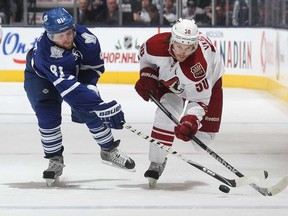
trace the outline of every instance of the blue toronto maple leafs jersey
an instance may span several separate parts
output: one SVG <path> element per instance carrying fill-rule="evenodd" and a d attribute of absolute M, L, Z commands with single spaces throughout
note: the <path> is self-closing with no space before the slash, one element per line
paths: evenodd
<path fill-rule="evenodd" d="M 104 101 L 99 96 L 87 88 L 87 84 L 91 84 L 95 85 L 98 81 L 98 79 L 105 69 L 103 59 L 101 55 L 101 48 L 97 37 L 93 34 L 85 27 L 80 25 L 76 25 L 76 29 L 73 48 L 70 50 L 66 50 L 58 46 L 49 39 L 46 32 L 38 39 L 37 46 L 33 51 L 31 64 L 37 75 L 50 81 L 56 88 L 59 93 L 68 104 L 86 111 L 90 111 L 100 103 Z"/>

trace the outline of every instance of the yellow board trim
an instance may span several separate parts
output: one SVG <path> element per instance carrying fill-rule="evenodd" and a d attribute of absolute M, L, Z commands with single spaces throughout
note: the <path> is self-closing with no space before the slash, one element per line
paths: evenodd
<path fill-rule="evenodd" d="M 278 98 L 288 103 L 288 86 L 283 85 L 276 81 L 270 79 L 266 77 L 257 76 L 239 75 L 225 74 L 223 77 L 223 87 L 245 88 L 259 90 L 264 90 L 269 92 Z M 118 72 L 106 72 L 100 77 L 99 83 L 112 84 L 135 84 L 139 77 L 139 72 Z M 24 75 L 23 71 L 19 70 L 7 70 L 3 71 L 0 71 L 0 82 L 24 82 Z"/>
<path fill-rule="evenodd" d="M 3 71 L 0 71 L 0 82 L 23 82 L 24 80 L 24 75 L 23 71 L 19 70 L 7 70 Z"/>
<path fill-rule="evenodd" d="M 286 86 L 278 82 L 273 80 L 266 77 L 255 76 L 241 75 L 237 75 L 225 74 L 223 77 L 223 87 L 245 88 L 250 89 L 260 90 L 264 90 L 269 92 L 276 97 L 288 103 L 288 86 Z"/>
<path fill-rule="evenodd" d="M 99 81 L 99 83 L 104 83 L 126 84 L 135 84 L 136 82 L 139 78 L 139 73 L 135 72 L 105 72 L 101 77 Z"/>

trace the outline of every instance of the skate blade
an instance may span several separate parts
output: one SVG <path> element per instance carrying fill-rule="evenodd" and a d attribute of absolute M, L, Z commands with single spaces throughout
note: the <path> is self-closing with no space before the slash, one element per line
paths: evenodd
<path fill-rule="evenodd" d="M 46 186 L 48 187 L 52 187 L 56 186 L 57 182 L 58 184 L 60 180 L 58 176 L 56 179 L 45 179 L 46 181 Z"/>
<path fill-rule="evenodd" d="M 131 169 L 126 169 L 128 168 L 118 166 L 111 162 L 103 160 L 100 161 L 103 163 L 103 164 L 111 166 L 119 169 L 131 172 L 136 172 L 136 169 L 135 168 Z"/>
<path fill-rule="evenodd" d="M 154 188 L 156 187 L 157 181 L 156 179 L 148 177 L 146 177 L 148 180 L 149 188 L 153 189 Z"/>

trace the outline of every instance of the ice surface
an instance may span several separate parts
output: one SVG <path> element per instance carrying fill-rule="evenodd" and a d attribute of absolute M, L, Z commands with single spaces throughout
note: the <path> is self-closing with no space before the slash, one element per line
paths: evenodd
<path fill-rule="evenodd" d="M 0 133 L 1 137 L 0 160 L 0 216 L 7 216 L 53 216 L 81 216 L 99 215 L 108 216 L 131 216 L 157 215 L 170 216 L 178 215 L 201 216 L 230 216 L 269 215 L 286 216 L 288 208 L 288 189 L 280 194 L 273 197 L 265 197 L 261 195 L 251 187 L 232 188 L 229 194 L 222 193 L 217 189 L 221 183 L 172 155 L 168 156 L 167 166 L 159 181 L 156 189 L 149 189 L 147 182 L 143 175 L 149 165 L 148 156 L 148 149 L 149 143 L 127 130 L 113 131 L 115 137 L 121 139 L 121 149 L 126 151 L 136 162 L 136 173 L 132 173 L 107 166 L 101 163 L 99 154 L 100 150 L 88 131 L 85 125 L 71 123 L 69 107 L 63 103 L 63 142 L 65 147 L 64 158 L 66 166 L 60 182 L 55 188 L 47 188 L 42 178 L 42 172 L 48 165 L 48 161 L 44 159 L 36 119 L 23 90 L 23 83 L 0 83 Z M 263 187 L 271 186 L 288 174 L 288 105 L 265 92 L 243 89 L 232 89 L 224 88 L 224 99 L 223 124 L 212 149 L 241 172 L 248 175 L 256 171 L 266 169 L 269 173 L 268 179 L 257 184 Z M 114 99 L 120 102 L 125 113 L 127 123 L 149 135 L 156 106 L 151 102 L 145 102 L 135 93 L 133 85 L 103 85 L 98 85 L 102 96 L 107 101 Z M 204 152 L 197 152 L 190 143 L 176 141 L 173 147 L 176 151 L 184 154 L 184 156 L 211 169 L 228 178 L 236 178 L 233 174 Z"/>

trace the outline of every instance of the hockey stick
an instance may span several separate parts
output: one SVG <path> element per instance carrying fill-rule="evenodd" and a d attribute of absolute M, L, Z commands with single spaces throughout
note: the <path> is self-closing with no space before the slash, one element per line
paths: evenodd
<path fill-rule="evenodd" d="M 160 142 L 154 139 L 129 125 L 129 124 L 125 123 L 123 126 L 127 129 L 144 139 L 164 150 L 170 154 L 171 154 L 191 165 L 195 167 L 205 173 L 209 175 L 227 185 L 231 187 L 238 187 L 251 184 L 252 183 L 256 181 L 260 181 L 266 179 L 268 175 L 266 171 L 263 171 L 255 173 L 255 176 L 248 177 L 248 176 L 243 177 L 236 179 L 228 179 L 205 167 L 191 160 L 186 158 L 181 154 L 175 151 L 170 147 L 166 146 Z"/>
<path fill-rule="evenodd" d="M 244 175 L 235 168 L 229 163 L 226 161 L 215 152 L 211 149 L 195 136 L 190 136 L 193 141 L 195 142 L 210 155 L 214 158 L 224 166 L 239 177 L 243 177 Z M 276 184 L 273 186 L 268 188 L 264 188 L 260 187 L 253 183 L 249 184 L 252 187 L 261 194 L 265 196 L 272 196 L 277 194 L 284 190 L 288 185 L 288 176 L 286 176 Z M 152 101 L 167 115 L 167 117 L 171 119 L 176 125 L 180 125 L 180 122 L 162 105 L 149 91 L 149 96 Z M 267 174 L 268 177 L 268 173 L 265 171 Z"/>

